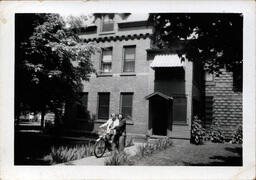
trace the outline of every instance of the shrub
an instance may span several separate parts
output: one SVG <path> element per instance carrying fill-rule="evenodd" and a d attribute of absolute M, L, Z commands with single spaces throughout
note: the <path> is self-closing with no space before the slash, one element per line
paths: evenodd
<path fill-rule="evenodd" d="M 205 134 L 205 129 L 203 128 L 201 120 L 197 117 L 199 116 L 194 116 L 193 123 L 192 121 L 191 136 L 191 143 L 198 145 L 203 143 L 203 141 Z"/>
<path fill-rule="evenodd" d="M 118 165 L 132 165 L 134 164 L 133 161 L 130 160 L 128 155 L 124 152 L 120 152 L 120 153 L 116 151 L 115 151 L 112 156 L 106 159 L 105 158 L 104 164 L 109 166 Z"/>
<path fill-rule="evenodd" d="M 93 155 L 93 145 L 92 147 L 90 143 L 88 145 L 84 145 L 72 147 L 66 147 L 62 146 L 57 148 L 52 146 L 50 154 L 44 157 L 44 160 L 50 161 L 51 164 L 63 163 L 66 162 L 83 158 L 89 156 Z"/>
<path fill-rule="evenodd" d="M 236 130 L 232 136 L 232 141 L 230 141 L 234 144 L 242 144 L 243 142 L 243 130 L 241 125 L 239 125 Z"/>
<path fill-rule="evenodd" d="M 225 138 L 224 139 L 224 135 L 222 133 L 221 129 L 217 126 L 216 125 L 212 127 L 207 130 L 206 133 L 205 140 L 210 141 L 216 143 L 223 143 Z"/>
<path fill-rule="evenodd" d="M 210 136 L 210 140 L 215 143 L 223 143 L 224 141 L 224 137 L 220 129 L 218 128 L 214 129 L 212 129 L 211 132 Z"/>

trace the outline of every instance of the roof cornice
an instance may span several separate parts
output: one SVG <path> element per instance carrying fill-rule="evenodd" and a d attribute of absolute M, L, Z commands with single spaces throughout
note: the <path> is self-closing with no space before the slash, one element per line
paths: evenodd
<path fill-rule="evenodd" d="M 102 36 L 91 38 L 83 39 L 84 42 L 98 42 L 113 41 L 117 41 L 128 40 L 132 39 L 130 40 L 139 39 L 145 39 L 151 37 L 152 34 L 150 33 L 142 33 L 140 34 L 135 34 L 123 35 L 107 36 Z"/>

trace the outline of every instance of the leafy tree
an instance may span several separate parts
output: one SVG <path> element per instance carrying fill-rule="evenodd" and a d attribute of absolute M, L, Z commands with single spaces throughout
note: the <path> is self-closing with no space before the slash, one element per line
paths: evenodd
<path fill-rule="evenodd" d="M 57 124 L 60 113 L 59 108 L 68 100 L 76 98 L 79 91 L 81 91 L 83 80 L 88 80 L 87 75 L 94 71 L 90 58 L 91 54 L 96 50 L 94 44 L 87 44 L 81 41 L 72 28 L 71 29 L 59 14 L 34 14 L 32 20 L 35 25 L 31 25 L 25 38 L 16 43 L 20 44 L 17 50 L 15 69 L 16 70 L 15 91 L 17 99 L 15 103 L 18 110 L 20 103 L 27 104 L 35 110 L 40 110 L 42 113 L 42 118 L 41 123 L 44 124 L 44 117 L 47 107 L 53 111 L 54 111 L 57 118 Z M 21 29 L 16 29 L 16 31 L 21 31 Z M 19 32 L 16 36 L 20 36 Z"/>
<path fill-rule="evenodd" d="M 171 48 L 174 42 L 181 41 L 185 42 L 182 50 L 176 51 L 180 56 L 185 55 L 188 60 L 193 61 L 201 61 L 204 65 L 205 71 L 214 72 L 218 74 L 220 69 L 225 67 L 228 71 L 232 71 L 237 73 L 236 75 L 242 77 L 242 61 L 243 53 L 242 55 L 243 35 L 243 18 L 242 14 L 234 14 L 220 13 L 216 14 L 180 13 L 173 13 L 171 14 L 161 13 L 159 14 L 150 14 L 149 21 L 153 24 L 155 31 L 154 30 L 153 40 L 158 48 Z"/>

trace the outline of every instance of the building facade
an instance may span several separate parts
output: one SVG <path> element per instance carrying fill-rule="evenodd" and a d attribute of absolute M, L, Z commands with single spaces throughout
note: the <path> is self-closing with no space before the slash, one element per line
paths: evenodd
<path fill-rule="evenodd" d="M 107 120 L 111 113 L 123 113 L 127 119 L 127 133 L 138 136 L 167 136 L 175 138 L 180 138 L 189 139 L 190 137 L 192 119 L 194 115 L 203 115 L 202 109 L 205 105 L 209 109 L 208 105 L 204 103 L 206 93 L 207 98 L 213 97 L 215 103 L 213 106 L 217 105 L 218 101 L 218 93 L 213 93 L 210 81 L 205 84 L 203 68 L 201 64 L 191 62 L 186 60 L 182 61 L 175 53 L 177 49 L 182 48 L 182 42 L 174 43 L 173 48 L 166 51 L 155 49 L 150 37 L 153 33 L 153 27 L 148 24 L 148 15 L 136 16 L 132 14 L 95 14 L 95 18 L 94 23 L 87 27 L 84 33 L 80 33 L 80 37 L 85 43 L 94 42 L 102 50 L 94 54 L 91 59 L 96 71 L 90 75 L 89 81 L 83 82 L 83 92 L 81 95 L 82 105 L 74 103 L 66 112 L 65 124 L 72 129 L 91 132 L 96 132 L 99 126 Z M 215 110 L 211 117 L 219 118 L 219 111 Z M 241 122 L 241 117 L 236 116 L 234 123 Z M 236 98 L 241 105 L 241 94 L 238 94 Z M 207 122 L 213 121 L 210 116 Z M 241 116 L 241 109 L 238 109 L 239 112 Z M 233 98 L 232 94 L 228 99 Z"/>

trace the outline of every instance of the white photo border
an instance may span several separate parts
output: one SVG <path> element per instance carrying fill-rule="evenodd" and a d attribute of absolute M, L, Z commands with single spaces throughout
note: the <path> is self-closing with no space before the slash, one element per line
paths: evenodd
<path fill-rule="evenodd" d="M 0 101 L 0 179 L 234 179 L 250 179 L 255 178 L 255 131 L 256 127 L 255 114 L 255 56 L 255 1 L 160 1 L 44 1 L 40 1 L 0 1 Z M 72 166 L 14 166 L 14 42 L 14 22 L 15 13 L 36 13 L 57 13 L 88 14 L 98 12 L 119 12 L 142 13 L 159 12 L 172 13 L 176 12 L 219 13 L 242 13 L 244 18 L 243 45 L 243 129 L 244 134 L 243 151 L 243 167 L 215 167 L 167 166 L 128 167 Z"/>

